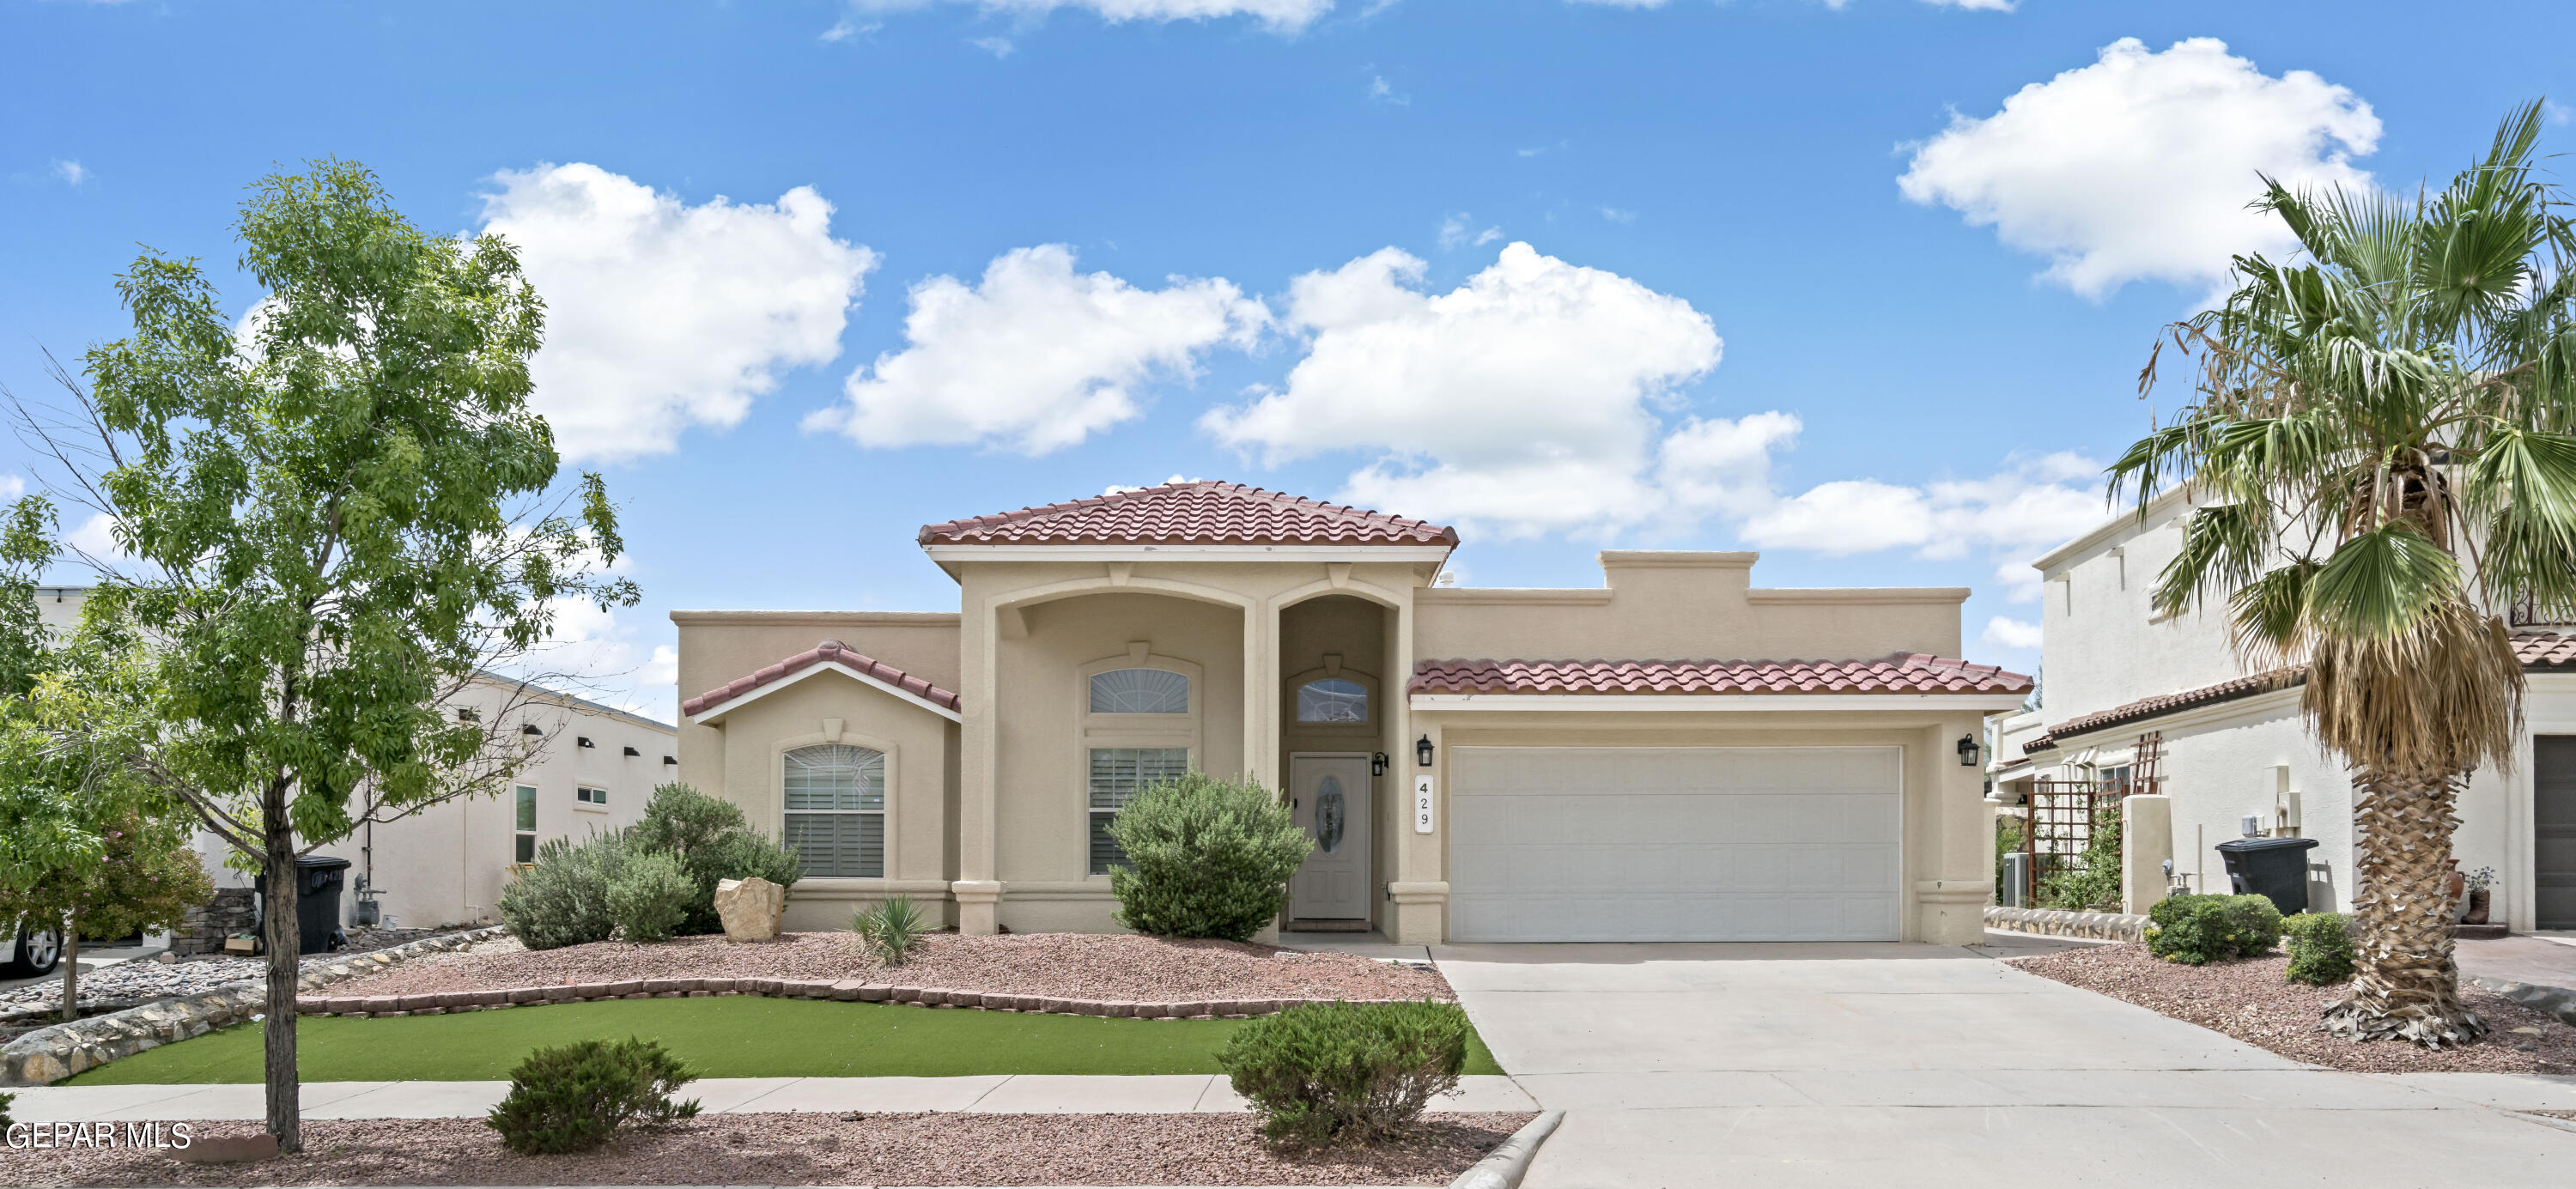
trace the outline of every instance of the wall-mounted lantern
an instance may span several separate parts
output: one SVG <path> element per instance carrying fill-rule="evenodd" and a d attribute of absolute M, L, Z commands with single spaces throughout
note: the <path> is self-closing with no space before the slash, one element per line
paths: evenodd
<path fill-rule="evenodd" d="M 1962 766 L 1973 767 L 1978 766 L 1981 756 L 1981 746 L 1973 736 L 1963 736 L 1957 741 L 1956 749 Z"/>
<path fill-rule="evenodd" d="M 1372 776 L 1384 776 L 1389 766 L 1389 756 L 1385 753 L 1380 752 L 1372 754 Z"/>
<path fill-rule="evenodd" d="M 1434 745 L 1426 733 L 1418 739 L 1415 748 L 1418 766 L 1426 768 L 1432 766 L 1435 752 Z"/>
<path fill-rule="evenodd" d="M 666 754 L 662 758 L 664 766 L 676 766 L 677 761 L 675 756 Z"/>
<path fill-rule="evenodd" d="M 595 744 L 591 738 L 577 736 L 577 745 L 581 748 L 595 748 Z"/>
<path fill-rule="evenodd" d="M 538 736 L 544 733 L 542 729 L 534 724 L 524 724 L 522 728 L 522 734 L 528 736 Z"/>
<path fill-rule="evenodd" d="M 626 757 L 640 757 L 641 753 L 637 748 L 630 745 L 623 748 L 623 755 Z"/>

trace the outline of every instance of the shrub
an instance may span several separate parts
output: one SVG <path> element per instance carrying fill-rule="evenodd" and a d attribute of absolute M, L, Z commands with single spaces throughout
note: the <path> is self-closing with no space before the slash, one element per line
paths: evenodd
<path fill-rule="evenodd" d="M 2038 907 L 2066 910 L 2119 910 L 2122 898 L 2122 809 L 2118 799 L 2107 799 L 2094 805 L 2085 850 L 2051 873 L 2036 892 Z"/>
<path fill-rule="evenodd" d="M 873 907 L 860 910 L 854 918 L 853 928 L 864 947 L 888 965 L 901 965 L 922 934 L 929 931 L 928 917 L 906 896 L 895 896 Z"/>
<path fill-rule="evenodd" d="M 528 949 L 541 950 L 605 940 L 614 934 L 618 921 L 610 900 L 610 886 L 626 861 L 628 845 L 622 836 L 611 834 L 596 834 L 579 844 L 557 838 L 539 844 L 534 865 L 503 888 L 497 908 L 503 920 Z"/>
<path fill-rule="evenodd" d="M 610 913 L 628 942 L 647 943 L 667 941 L 686 919 L 695 888 L 678 860 L 667 852 L 655 850 L 631 851 L 606 888 Z"/>
<path fill-rule="evenodd" d="M 1400 1135 L 1415 1123 L 1430 1098 L 1455 1090 L 1467 1055 L 1468 1018 L 1456 1004 L 1433 1002 L 1365 1003 L 1307 1003 L 1246 1023 L 1218 1057 L 1235 1090 L 1265 1117 L 1265 1135 L 1280 1146 L 1369 1145 Z"/>
<path fill-rule="evenodd" d="M 2167 898 L 2153 906 L 2145 938 L 2151 954 L 2164 960 L 2193 965 L 2270 953 L 2279 942 L 2283 919 L 2269 898 L 2257 895 L 2186 894 Z"/>
<path fill-rule="evenodd" d="M 671 1094 L 694 1077 L 657 1042 L 632 1037 L 623 1041 L 586 1040 L 533 1051 L 512 1072 L 510 1093 L 486 1116 L 487 1125 L 500 1132 L 508 1150 L 527 1155 L 583 1151 L 599 1147 L 628 1123 L 663 1124 L 697 1115 L 698 1101 L 672 1102 Z"/>
<path fill-rule="evenodd" d="M 2335 985 L 2351 979 L 2356 969 L 2355 953 L 2343 914 L 2304 912 L 2285 918 L 2282 931 L 2288 938 L 2290 959 L 2286 973 L 2289 981 L 2319 986 Z"/>
<path fill-rule="evenodd" d="M 679 782 L 657 786 L 632 836 L 636 844 L 675 855 L 694 888 L 679 932 L 689 934 L 719 933 L 723 926 L 712 902 L 719 880 L 759 878 L 790 888 L 801 876 L 796 852 L 751 829 L 740 807 Z"/>
<path fill-rule="evenodd" d="M 1286 903 L 1286 884 L 1313 847 L 1289 810 L 1256 782 L 1222 780 L 1192 773 L 1144 789 L 1114 817 L 1107 830 L 1125 853 L 1127 865 L 1112 870 L 1112 889 L 1120 904 L 1114 919 L 1128 928 L 1151 934 L 1245 940 L 1273 921 Z"/>

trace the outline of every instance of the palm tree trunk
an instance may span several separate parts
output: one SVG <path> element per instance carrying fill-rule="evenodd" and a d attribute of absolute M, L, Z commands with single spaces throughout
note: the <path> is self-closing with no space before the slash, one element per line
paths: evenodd
<path fill-rule="evenodd" d="M 2357 846 L 2353 914 L 2358 925 L 2356 974 L 2347 997 L 2326 1008 L 2320 1029 L 2356 1040 L 2397 1038 L 2436 1048 L 2464 1044 L 2486 1033 L 2488 1025 L 2460 1002 L 2452 926 L 2454 906 L 2447 879 L 2460 774 L 2363 769 L 2355 783 Z"/>

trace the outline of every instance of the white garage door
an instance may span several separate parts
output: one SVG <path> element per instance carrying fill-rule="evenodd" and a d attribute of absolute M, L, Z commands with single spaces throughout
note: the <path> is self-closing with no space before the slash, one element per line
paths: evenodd
<path fill-rule="evenodd" d="M 1633 941 L 1896 940 L 1899 932 L 1900 750 L 1895 748 L 1458 747 L 1452 750 L 1450 938 L 1462 942 Z"/>

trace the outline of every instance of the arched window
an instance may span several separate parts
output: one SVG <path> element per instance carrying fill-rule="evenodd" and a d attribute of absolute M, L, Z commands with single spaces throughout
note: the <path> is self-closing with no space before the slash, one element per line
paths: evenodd
<path fill-rule="evenodd" d="M 1296 700 L 1296 722 L 1313 724 L 1363 724 L 1369 721 L 1368 690 L 1358 682 L 1336 678 L 1328 678 L 1306 683 L 1298 688 Z"/>
<path fill-rule="evenodd" d="M 1189 712 L 1189 678 L 1184 674 L 1161 669 L 1125 668 L 1095 674 L 1089 680 L 1090 713 L 1185 714 Z"/>
<path fill-rule="evenodd" d="M 851 745 L 834 744 L 798 748 L 784 754 L 785 843 L 798 852 L 803 876 L 883 878 L 885 865 L 885 756 L 879 751 Z"/>

